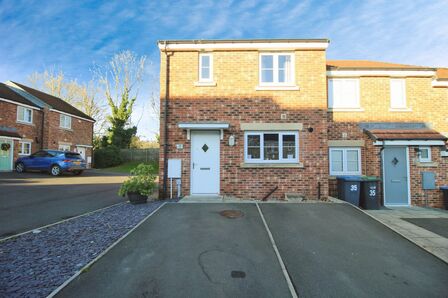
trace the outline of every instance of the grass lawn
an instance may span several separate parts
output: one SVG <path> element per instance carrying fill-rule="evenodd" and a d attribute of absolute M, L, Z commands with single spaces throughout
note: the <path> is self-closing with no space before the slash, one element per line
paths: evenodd
<path fill-rule="evenodd" d="M 130 173 L 130 170 L 134 168 L 141 163 L 146 163 L 144 162 L 137 161 L 134 161 L 130 162 L 126 162 L 118 166 L 101 169 L 102 170 L 109 172 L 126 173 Z M 149 164 L 153 166 L 154 168 L 154 172 L 152 173 L 157 174 L 158 172 L 158 162 L 149 162 L 146 164 Z"/>

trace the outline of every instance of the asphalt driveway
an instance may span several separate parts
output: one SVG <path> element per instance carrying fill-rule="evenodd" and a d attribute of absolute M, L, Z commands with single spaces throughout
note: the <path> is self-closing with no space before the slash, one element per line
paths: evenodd
<path fill-rule="evenodd" d="M 359 211 L 346 204 L 323 204 L 259 204 L 287 271 L 282 270 L 256 204 L 167 204 L 60 292 L 59 297 L 89 297 L 93 294 L 102 297 L 292 297 L 287 282 L 288 276 L 293 284 L 293 290 L 301 297 L 444 297 L 448 291 L 448 265 L 419 248 Z M 226 209 L 235 209 L 244 212 L 244 217 L 232 219 L 221 216 L 219 212 Z"/>
<path fill-rule="evenodd" d="M 121 174 L 107 174 L 99 172 L 89 171 L 79 176 L 68 174 L 54 178 L 44 173 L 0 173 L 0 238 L 2 238 L 52 223 L 117 203 L 124 200 L 116 194 L 121 183 L 126 177 Z"/>

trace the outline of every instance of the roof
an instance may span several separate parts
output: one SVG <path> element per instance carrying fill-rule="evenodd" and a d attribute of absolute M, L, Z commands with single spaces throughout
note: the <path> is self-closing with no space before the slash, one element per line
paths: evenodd
<path fill-rule="evenodd" d="M 448 80 L 448 68 L 438 68 L 437 71 L 437 79 L 442 80 Z"/>
<path fill-rule="evenodd" d="M 372 129 L 370 130 L 366 130 L 367 134 L 376 140 L 447 140 L 448 138 L 436 131 L 431 129 Z"/>
<path fill-rule="evenodd" d="M 95 121 L 93 118 L 87 115 L 71 105 L 62 99 L 43 92 L 21 84 L 14 82 L 12 82 L 27 92 L 36 97 L 50 106 L 54 109 L 63 112 L 76 116 Z"/>
<path fill-rule="evenodd" d="M 327 68 L 350 69 L 392 69 L 399 70 L 403 69 L 408 70 L 435 70 L 434 68 L 419 66 L 393 63 L 376 61 L 364 60 L 327 60 Z"/>
<path fill-rule="evenodd" d="M 22 137 L 18 132 L 14 130 L 10 130 L 2 129 L 0 127 L 0 136 L 5 137 L 22 138 Z"/>
<path fill-rule="evenodd" d="M 0 98 L 1 98 L 12 101 L 18 103 L 36 107 L 39 107 L 24 97 L 18 94 L 12 90 L 5 84 L 4 83 L 0 83 Z"/>

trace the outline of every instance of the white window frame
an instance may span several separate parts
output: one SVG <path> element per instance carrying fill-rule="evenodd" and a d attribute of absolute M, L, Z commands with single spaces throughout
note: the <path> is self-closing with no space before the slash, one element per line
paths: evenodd
<path fill-rule="evenodd" d="M 275 52 L 277 53 L 269 52 L 259 53 L 259 86 L 296 86 L 295 79 L 295 57 L 294 53 L 290 52 Z M 289 74 L 290 78 L 290 81 L 284 82 L 278 82 L 278 70 L 279 72 L 278 63 L 278 56 L 285 55 L 290 56 L 291 64 L 291 73 Z M 262 82 L 262 56 L 273 56 L 273 82 Z"/>
<path fill-rule="evenodd" d="M 432 162 L 431 149 L 431 147 L 427 146 L 422 146 L 420 147 L 419 148 L 419 162 L 425 163 L 430 162 Z M 428 150 L 428 157 L 426 158 L 422 158 L 421 153 L 422 150 Z"/>
<path fill-rule="evenodd" d="M 392 78 L 394 79 L 390 79 L 390 108 L 393 109 L 406 109 L 407 107 L 406 87 L 406 81 L 405 79 L 397 78 Z M 392 82 L 399 82 L 401 85 L 401 90 L 403 98 L 404 96 L 403 105 L 396 105 L 393 97 L 392 88 Z M 401 99 L 400 102 L 402 101 Z"/>
<path fill-rule="evenodd" d="M 299 136 L 298 132 L 294 131 L 246 131 L 244 134 L 244 163 L 254 163 L 258 164 L 259 163 L 267 164 L 272 163 L 299 163 Z M 279 138 L 279 160 L 264 160 L 264 141 L 263 134 L 278 134 Z M 291 159 L 283 158 L 283 135 L 295 135 L 295 158 Z M 256 135 L 260 136 L 260 159 L 253 159 L 248 157 L 248 136 L 253 136 L 251 135 Z"/>
<path fill-rule="evenodd" d="M 61 151 L 71 151 L 71 145 L 65 144 L 59 144 L 58 146 L 58 150 Z"/>
<path fill-rule="evenodd" d="M 62 114 L 60 114 L 60 128 L 67 129 L 71 129 L 72 119 L 72 117 L 68 115 Z M 66 123 L 66 119 L 69 119 L 69 125 L 65 125 L 68 123 Z"/>
<path fill-rule="evenodd" d="M 360 103 L 360 80 L 357 78 L 332 78 L 328 80 L 328 107 L 332 109 L 359 109 L 361 108 Z M 354 106 L 350 106 L 342 104 L 338 102 L 335 102 L 334 93 L 334 82 L 336 81 L 340 82 L 349 81 L 356 82 L 356 88 L 355 97 L 356 103 Z M 343 91 L 338 91 L 341 92 Z"/>
<path fill-rule="evenodd" d="M 199 82 L 213 82 L 213 57 L 212 53 L 200 53 L 199 56 L 199 74 L 198 72 L 199 78 Z M 203 78 L 202 73 L 202 58 L 204 57 L 209 57 L 210 62 L 209 67 L 209 71 L 210 77 L 208 78 Z"/>
<path fill-rule="evenodd" d="M 361 166 L 361 162 L 362 158 L 361 153 L 361 148 L 357 147 L 330 147 L 329 150 L 329 171 L 331 176 L 350 175 L 361 175 L 362 171 Z M 346 169 L 348 168 L 347 163 L 347 151 L 352 151 L 350 150 L 354 150 L 358 151 L 358 171 L 352 171 L 350 172 Z M 343 161 L 342 159 L 343 166 L 343 170 L 341 171 L 333 171 L 332 168 L 332 151 L 337 151 L 343 151 Z"/>
<path fill-rule="evenodd" d="M 31 155 L 32 149 L 32 143 L 28 141 L 19 141 L 19 152 L 18 154 L 22 156 L 27 156 Z M 28 153 L 24 152 L 25 144 L 28 144 L 29 146 L 29 151 Z"/>
<path fill-rule="evenodd" d="M 28 108 L 20 105 L 18 105 L 17 108 L 17 122 L 21 123 L 32 124 L 33 122 L 33 109 Z M 26 118 L 25 120 L 25 112 L 28 112 L 26 111 L 30 111 L 31 118 L 29 122 Z M 23 119 L 20 119 L 20 116 L 23 116 Z M 20 111 L 23 111 L 21 114 Z"/>

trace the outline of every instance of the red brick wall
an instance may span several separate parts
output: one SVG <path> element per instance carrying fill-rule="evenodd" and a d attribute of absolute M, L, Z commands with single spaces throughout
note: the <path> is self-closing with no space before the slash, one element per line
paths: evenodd
<path fill-rule="evenodd" d="M 185 131 L 177 127 L 178 122 L 212 121 L 228 122 L 231 128 L 226 131 L 220 145 L 221 167 L 221 194 L 243 198 L 261 199 L 277 185 L 279 189 L 271 197 L 281 199 L 285 192 L 296 192 L 312 198 L 317 197 L 317 182 L 321 181 L 321 195 L 325 198 L 328 194 L 328 169 L 326 112 L 325 51 L 296 51 L 296 80 L 300 90 L 296 91 L 255 91 L 258 81 L 258 52 L 244 51 L 246 52 L 214 52 L 214 78 L 217 83 L 217 87 L 194 87 L 197 77 L 198 52 L 176 52 L 170 59 L 170 97 L 168 118 L 169 134 L 168 158 L 182 158 L 182 193 L 187 196 L 190 192 L 190 144 Z M 299 134 L 299 161 L 303 163 L 304 168 L 244 168 L 240 166 L 244 161 L 244 133 L 240 128 L 240 124 L 253 122 L 272 123 L 302 123 L 304 128 Z M 164 114 L 165 58 L 162 52 L 161 71 L 161 131 L 160 176 L 161 188 L 163 183 L 164 159 L 163 147 L 164 135 Z M 235 135 L 236 144 L 233 148 L 228 145 L 229 135 Z M 184 144 L 184 150 L 177 150 L 175 144 Z M 287 114 L 287 120 L 281 120 L 281 114 Z M 313 132 L 307 132 L 309 127 L 313 127 Z"/>

